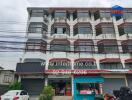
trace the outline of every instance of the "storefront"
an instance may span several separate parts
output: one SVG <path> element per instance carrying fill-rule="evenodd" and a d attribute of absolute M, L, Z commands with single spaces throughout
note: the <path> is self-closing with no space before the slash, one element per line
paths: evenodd
<path fill-rule="evenodd" d="M 94 97 L 95 99 L 95 95 L 103 94 L 102 93 L 102 83 L 104 82 L 104 78 L 99 76 L 94 76 L 89 75 L 85 76 L 74 76 L 74 100 L 95 100 Z"/>
<path fill-rule="evenodd" d="M 72 95 L 72 91 L 71 76 L 69 75 L 48 75 L 48 84 L 52 86 L 53 87 L 55 96 L 71 96 Z"/>

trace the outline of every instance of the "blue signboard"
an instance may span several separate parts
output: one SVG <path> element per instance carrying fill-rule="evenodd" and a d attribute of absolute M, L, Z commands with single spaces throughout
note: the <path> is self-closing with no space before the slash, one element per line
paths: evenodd
<path fill-rule="evenodd" d="M 116 5 L 112 7 L 111 15 L 114 16 L 119 17 L 123 16 L 123 12 L 124 8 L 120 6 Z"/>

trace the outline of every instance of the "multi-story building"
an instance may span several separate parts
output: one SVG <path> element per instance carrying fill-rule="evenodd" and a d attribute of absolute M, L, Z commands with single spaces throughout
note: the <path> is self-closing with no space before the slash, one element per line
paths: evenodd
<path fill-rule="evenodd" d="M 38 8 L 32 7 L 27 9 L 28 11 L 27 34 L 28 39 L 25 46 L 25 53 L 23 56 L 23 62 L 17 64 L 17 74 L 19 75 L 19 79 L 28 91 L 32 94 L 39 94 L 43 86 L 49 84 L 53 86 L 55 90 L 55 95 L 75 96 L 74 97 L 75 100 L 81 100 L 78 99 L 86 96 L 80 94 L 89 94 L 92 90 L 96 91 L 96 94 L 101 94 L 112 91 L 117 90 L 122 86 L 127 86 L 132 88 L 132 34 L 132 8 L 124 8 L 123 15 L 119 17 L 111 16 L 111 8 Z"/>

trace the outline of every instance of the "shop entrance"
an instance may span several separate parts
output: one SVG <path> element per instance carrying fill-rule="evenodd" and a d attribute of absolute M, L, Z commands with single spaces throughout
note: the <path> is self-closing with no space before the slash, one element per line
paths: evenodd
<path fill-rule="evenodd" d="M 72 95 L 71 90 L 71 80 L 69 79 L 49 79 L 48 84 L 49 82 L 49 86 L 50 84 L 54 89 L 55 96 L 71 96 Z"/>
<path fill-rule="evenodd" d="M 97 76 L 75 76 L 74 79 L 74 100 L 95 100 L 95 95 L 102 94 L 102 89 L 101 85 L 104 81 L 103 77 Z"/>

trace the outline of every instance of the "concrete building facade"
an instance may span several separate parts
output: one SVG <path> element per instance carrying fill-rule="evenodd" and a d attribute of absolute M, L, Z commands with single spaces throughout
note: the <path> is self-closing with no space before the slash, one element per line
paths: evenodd
<path fill-rule="evenodd" d="M 132 52 L 132 8 L 124 8 L 123 12 L 123 16 L 117 17 L 111 15 L 112 8 L 38 8 L 32 7 L 27 9 L 29 14 L 27 25 L 27 37 L 28 39 L 25 45 L 25 53 L 22 59 L 23 62 L 17 64 L 17 74 L 19 75 L 19 79 L 25 86 L 27 90 L 36 91 L 30 94 L 37 94 L 41 90 L 43 85 L 49 84 L 53 86 L 55 90 L 55 95 L 74 96 L 74 99 L 78 98 L 82 98 L 82 94 L 90 94 L 92 90 L 96 91 L 96 94 L 110 93 L 114 90 L 118 90 L 122 86 L 127 86 L 132 88 Z M 41 86 L 33 89 L 29 86 Z"/>

